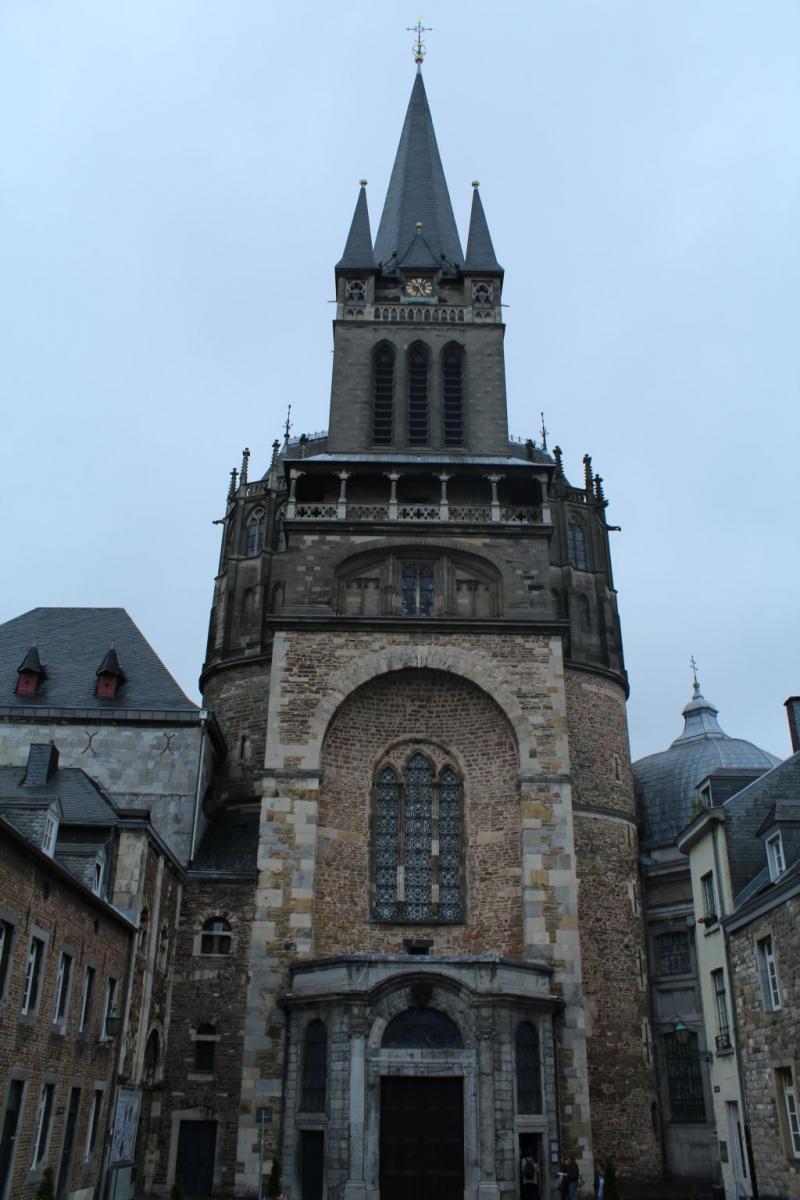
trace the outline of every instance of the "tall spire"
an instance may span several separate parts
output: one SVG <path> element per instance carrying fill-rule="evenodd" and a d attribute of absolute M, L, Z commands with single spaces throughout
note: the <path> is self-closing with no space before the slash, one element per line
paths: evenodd
<path fill-rule="evenodd" d="M 463 255 L 421 73 L 415 78 L 391 176 L 375 244 L 375 257 L 378 263 L 408 268 L 437 266 L 446 268 L 463 263 Z"/>
<path fill-rule="evenodd" d="M 497 261 L 480 196 L 478 181 L 473 181 L 473 196 L 465 264 L 463 269 L 468 272 L 483 272 L 502 273 L 503 269 Z"/>
<path fill-rule="evenodd" d="M 366 194 L 366 180 L 362 179 L 352 221 L 342 257 L 336 265 L 337 269 L 374 269 L 376 264 L 372 248 L 372 242 Z"/>

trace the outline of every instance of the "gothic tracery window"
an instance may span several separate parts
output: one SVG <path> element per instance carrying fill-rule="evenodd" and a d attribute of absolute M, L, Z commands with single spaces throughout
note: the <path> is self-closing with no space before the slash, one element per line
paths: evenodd
<path fill-rule="evenodd" d="M 263 546 L 265 523 L 265 514 L 263 509 L 257 508 L 252 511 L 247 518 L 246 525 L 245 552 L 246 557 L 252 557 L 260 553 Z"/>
<path fill-rule="evenodd" d="M 578 569 L 587 569 L 588 565 L 586 545 L 586 535 L 582 524 L 574 518 L 569 521 L 568 528 L 568 542 L 569 558 L 572 565 Z"/>
<path fill-rule="evenodd" d="M 379 921 L 456 922 L 462 920 L 463 906 L 462 861 L 462 785 L 453 768 L 445 767 L 436 779 L 433 765 L 425 755 L 417 752 L 408 760 L 402 779 L 392 766 L 379 770 L 374 790 L 374 868 L 375 890 L 374 915 Z"/>

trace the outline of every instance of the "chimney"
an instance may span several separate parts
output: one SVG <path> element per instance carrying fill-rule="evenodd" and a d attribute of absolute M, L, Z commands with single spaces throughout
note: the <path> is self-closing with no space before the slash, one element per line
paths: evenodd
<path fill-rule="evenodd" d="M 800 696 L 791 696 L 785 702 L 785 706 L 787 713 L 792 750 L 793 753 L 800 751 Z"/>

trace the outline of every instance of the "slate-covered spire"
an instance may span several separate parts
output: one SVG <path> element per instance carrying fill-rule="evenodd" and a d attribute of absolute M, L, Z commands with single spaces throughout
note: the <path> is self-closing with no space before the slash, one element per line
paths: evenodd
<path fill-rule="evenodd" d="M 366 180 L 362 180 L 348 236 L 342 257 L 336 265 L 336 269 L 374 269 L 376 264 L 373 252 L 366 193 Z"/>
<path fill-rule="evenodd" d="M 503 269 L 497 261 L 479 192 L 479 184 L 473 181 L 473 195 L 466 258 L 464 268 L 466 272 L 481 272 L 502 273 Z"/>
<path fill-rule="evenodd" d="M 447 268 L 463 264 L 463 255 L 421 73 L 417 72 L 397 151 L 375 244 L 375 258 L 379 265 L 401 266 L 405 268 L 439 266 Z"/>

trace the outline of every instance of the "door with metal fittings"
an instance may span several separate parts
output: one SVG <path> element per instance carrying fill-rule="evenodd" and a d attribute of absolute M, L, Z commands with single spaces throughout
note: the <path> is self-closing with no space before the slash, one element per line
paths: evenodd
<path fill-rule="evenodd" d="M 381 1077 L 380 1135 L 380 1200 L 464 1200 L 464 1139 L 463 1082 L 461 1078 L 416 1077 Z"/>

